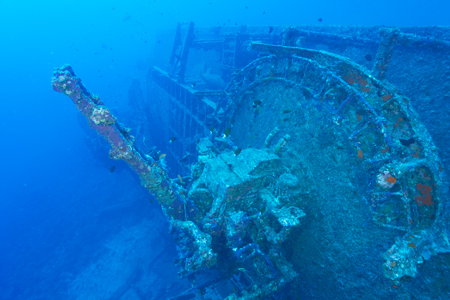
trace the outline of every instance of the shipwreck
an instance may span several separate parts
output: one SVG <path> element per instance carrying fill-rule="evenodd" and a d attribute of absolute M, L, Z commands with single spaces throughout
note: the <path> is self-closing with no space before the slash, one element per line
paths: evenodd
<path fill-rule="evenodd" d="M 169 222 L 180 255 L 174 260 L 180 269 L 179 276 L 190 281 L 193 287 L 173 299 L 398 299 L 405 295 L 422 295 L 420 299 L 443 299 L 449 295 L 448 280 L 436 274 L 448 274 L 450 244 L 449 239 L 449 198 L 447 178 L 450 140 L 443 137 L 449 130 L 448 113 L 450 109 L 450 27 L 406 27 L 402 28 L 334 26 L 195 28 L 194 23 L 178 24 L 168 66 L 153 66 L 147 74 L 147 92 L 161 104 L 158 112 L 150 112 L 142 96 L 134 99 L 143 131 L 149 133 L 161 127 L 166 139 L 177 138 L 164 159 L 157 150 L 140 149 L 134 140 L 142 139 L 121 123 L 102 100 L 88 90 L 69 65 L 56 69 L 52 81 L 53 89 L 69 97 L 94 130 L 110 145 L 110 158 L 125 161 L 160 205 Z M 157 120 L 148 116 L 153 113 L 162 116 Z M 170 161 L 170 171 L 162 160 Z"/>

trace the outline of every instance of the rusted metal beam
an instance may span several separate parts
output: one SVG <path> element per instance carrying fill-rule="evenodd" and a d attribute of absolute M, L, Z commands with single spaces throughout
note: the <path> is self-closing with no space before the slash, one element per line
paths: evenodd
<path fill-rule="evenodd" d="M 130 135 L 128 130 L 120 125 L 107 107 L 101 102 L 99 97 L 88 91 L 69 65 L 64 65 L 63 67 L 55 69 L 53 73 L 52 84 L 54 90 L 62 93 L 69 97 L 79 110 L 86 118 L 90 127 L 96 131 L 111 146 L 110 153 L 110 158 L 116 160 L 124 160 L 135 173 L 140 177 L 141 183 L 155 198 L 161 205 L 164 211 L 168 217 L 178 220 L 191 220 L 198 221 L 198 211 L 193 202 L 178 193 L 176 187 L 166 175 L 166 171 L 162 167 L 159 162 L 152 158 L 144 156 L 134 143 L 134 137 Z"/>
<path fill-rule="evenodd" d="M 398 28 L 391 28 L 385 29 L 379 31 L 381 37 L 381 41 L 377 52 L 372 71 L 372 75 L 379 80 L 384 80 L 385 76 L 392 54 L 393 49 L 396 44 L 400 31 Z"/>
<path fill-rule="evenodd" d="M 180 59 L 180 68 L 177 74 L 178 80 L 181 83 L 183 83 L 186 69 L 189 52 L 190 48 L 195 37 L 194 32 L 194 23 L 190 21 L 188 31 L 186 37 L 183 47 Z"/>
<path fill-rule="evenodd" d="M 178 23 L 174 40 L 174 42 L 171 55 L 170 60 L 169 62 L 173 69 L 174 68 L 176 67 L 176 57 L 178 49 L 182 44 L 181 37 L 181 29 L 182 23 Z"/>
<path fill-rule="evenodd" d="M 433 38 L 428 36 L 421 36 L 413 34 L 403 33 L 397 28 L 380 28 L 379 32 L 381 39 L 372 71 L 372 75 L 382 81 L 385 77 L 394 48 L 397 45 L 414 48 L 426 48 L 434 50 L 442 50 L 446 51 L 450 50 L 450 42 Z"/>
<path fill-rule="evenodd" d="M 340 46 L 344 45 L 357 46 L 374 46 L 379 42 L 372 39 L 364 38 L 357 37 L 353 36 L 340 35 L 331 33 L 311 31 L 305 30 L 299 30 L 298 33 L 299 36 L 304 38 L 307 42 L 322 43 L 329 45 L 332 44 L 339 44 Z"/>
<path fill-rule="evenodd" d="M 423 48 L 427 48 L 435 50 L 446 50 L 446 51 L 450 50 L 450 41 L 436 39 L 432 37 L 428 36 L 420 36 L 415 34 L 405 33 L 400 32 L 397 36 L 396 43 L 403 46 L 408 47 Z M 382 28 L 378 31 L 383 35 L 389 34 L 390 28 Z"/>
<path fill-rule="evenodd" d="M 224 40 L 222 39 L 216 39 L 208 40 L 204 39 L 206 40 L 197 40 L 193 41 L 191 47 L 197 49 L 212 50 L 216 50 L 220 51 L 222 49 Z"/>

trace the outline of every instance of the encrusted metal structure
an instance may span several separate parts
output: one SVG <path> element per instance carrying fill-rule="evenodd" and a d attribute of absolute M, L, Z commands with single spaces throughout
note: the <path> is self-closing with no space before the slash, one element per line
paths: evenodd
<path fill-rule="evenodd" d="M 179 252 L 180 277 L 190 279 L 193 288 L 172 299 L 445 299 L 450 297 L 448 269 L 450 247 L 449 236 L 449 198 L 445 164 L 431 136 L 415 111 L 417 95 L 402 91 L 392 83 L 403 77 L 391 71 L 401 68 L 397 52 L 407 52 L 408 57 L 429 52 L 435 57 L 448 57 L 450 29 L 446 28 L 429 29 L 361 27 L 216 28 L 196 30 L 191 22 L 187 27 L 179 23 L 167 72 L 155 66 L 149 72 L 149 91 L 155 83 L 166 92 L 161 101 L 165 101 L 168 113 L 166 127 L 177 140 L 169 149 L 171 172 L 187 176 L 170 180 L 166 169 L 155 158 L 141 153 L 133 144 L 133 139 L 96 97 L 84 88 L 68 66 L 56 71 L 53 81 L 55 89 L 69 95 L 92 125 L 112 146 L 112 158 L 125 160 L 140 176 L 143 184 L 161 204 L 169 220 Z M 411 81 L 417 82 L 413 73 L 403 86 L 409 91 Z M 205 63 L 208 52 L 213 52 L 214 63 Z M 439 93 L 441 87 L 429 90 L 436 99 Z M 444 77 L 436 80 L 447 86 Z M 419 34 L 433 31 L 433 36 Z M 416 68 L 426 68 L 420 62 Z"/>

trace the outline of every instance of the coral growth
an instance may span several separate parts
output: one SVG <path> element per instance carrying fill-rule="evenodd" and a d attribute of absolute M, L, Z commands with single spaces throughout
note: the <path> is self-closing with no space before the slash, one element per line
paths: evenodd
<path fill-rule="evenodd" d="M 111 115 L 110 111 L 106 108 L 100 106 L 95 108 L 94 109 L 90 117 L 91 120 L 97 125 L 110 125 L 115 123 L 116 121 L 115 117 Z"/>
<path fill-rule="evenodd" d="M 389 189 L 393 187 L 396 184 L 397 180 L 395 177 L 393 177 L 389 171 L 382 171 L 377 177 L 377 182 L 382 188 Z"/>

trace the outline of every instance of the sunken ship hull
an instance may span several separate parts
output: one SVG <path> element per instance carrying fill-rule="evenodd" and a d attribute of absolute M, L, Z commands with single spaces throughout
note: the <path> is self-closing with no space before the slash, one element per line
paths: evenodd
<path fill-rule="evenodd" d="M 71 98 L 91 125 L 111 145 L 110 158 L 124 160 L 139 175 L 142 184 L 158 201 L 169 222 L 179 253 L 175 260 L 180 269 L 179 276 L 190 280 L 192 287 L 173 299 L 444 299 L 450 297 L 449 250 L 449 199 L 447 178 L 450 139 L 442 138 L 448 131 L 450 77 L 450 28 L 399 28 L 331 26 L 204 28 L 197 29 L 191 24 L 178 24 L 168 66 L 151 67 L 147 81 L 148 100 L 161 103 L 151 111 L 139 110 L 150 136 L 153 128 L 161 128 L 166 140 L 177 137 L 165 158 L 172 167 L 167 169 L 158 155 L 146 155 L 139 149 L 129 131 L 121 125 L 100 100 L 86 89 L 69 65 L 56 70 L 52 87 Z"/>

